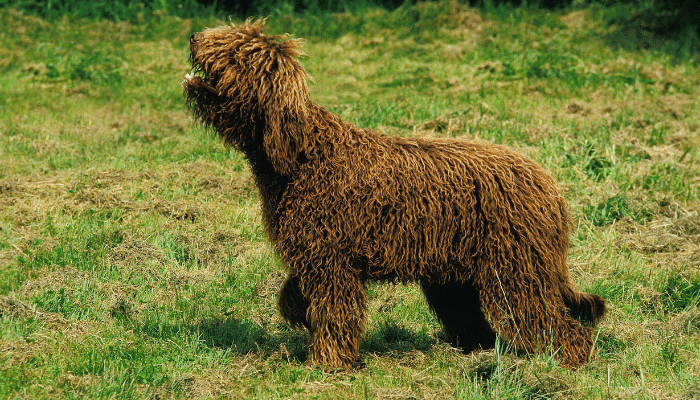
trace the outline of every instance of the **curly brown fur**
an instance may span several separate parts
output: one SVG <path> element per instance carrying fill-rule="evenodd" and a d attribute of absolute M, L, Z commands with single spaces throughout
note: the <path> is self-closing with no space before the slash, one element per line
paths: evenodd
<path fill-rule="evenodd" d="M 268 236 L 287 267 L 290 275 L 280 292 L 278 305 L 283 318 L 293 327 L 307 327 L 311 332 L 312 361 L 332 367 L 348 367 L 357 357 L 366 307 L 366 281 L 419 281 L 431 307 L 443 325 L 449 341 L 466 350 L 493 347 L 496 333 L 526 352 L 557 351 L 565 365 L 574 368 L 588 361 L 593 346 L 589 331 L 570 315 L 576 315 L 594 325 L 605 313 L 605 301 L 598 296 L 575 291 L 570 281 L 566 259 L 570 222 L 566 203 L 552 178 L 533 161 L 505 147 L 479 142 L 442 139 L 407 139 L 383 135 L 347 123 L 310 100 L 306 73 L 298 62 L 298 41 L 263 34 L 264 21 L 250 22 L 206 30 L 191 37 L 190 45 L 193 74 L 183 80 L 186 98 L 196 118 L 216 130 L 225 142 L 246 154 L 262 198 L 262 211 Z"/>

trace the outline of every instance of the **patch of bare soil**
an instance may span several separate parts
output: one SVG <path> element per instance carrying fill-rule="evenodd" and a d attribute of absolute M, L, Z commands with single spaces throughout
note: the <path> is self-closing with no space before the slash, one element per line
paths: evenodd
<path fill-rule="evenodd" d="M 570 114 L 576 114 L 580 115 L 585 116 L 589 115 L 591 113 L 591 109 L 586 105 L 580 102 L 575 101 L 571 101 L 566 107 L 567 112 Z"/>
<path fill-rule="evenodd" d="M 16 292 L 18 297 L 27 299 L 49 290 L 57 291 L 62 290 L 67 293 L 70 293 L 90 276 L 86 273 L 78 270 L 72 267 L 66 267 L 50 272 L 35 271 L 34 275 L 37 278 L 29 279 L 24 282 Z"/>
<path fill-rule="evenodd" d="M 540 360 L 526 360 L 508 351 L 498 353 L 494 350 L 474 351 L 465 356 L 466 363 L 463 368 L 462 375 L 471 378 L 477 377 L 484 381 L 505 376 L 516 377 L 531 389 L 535 393 L 547 398 L 566 399 L 571 397 L 571 390 L 575 390 L 576 384 L 569 371 L 565 371 L 561 369 L 554 369 L 547 365 L 543 365 Z"/>
<path fill-rule="evenodd" d="M 25 281 L 15 292 L 18 297 L 25 299 L 40 298 L 50 291 L 56 293 L 60 292 L 63 297 L 73 304 L 82 308 L 89 309 L 98 314 L 112 301 L 110 296 L 115 295 L 115 291 L 111 284 L 98 281 L 92 281 L 89 273 L 83 272 L 71 267 L 64 267 L 54 271 L 38 270 L 33 272 L 34 277 Z M 65 318 L 59 314 L 45 312 L 30 306 L 31 314 L 26 314 L 20 317 L 27 318 L 31 316 L 46 323 L 46 328 L 52 330 L 61 330 L 67 327 L 74 329 L 80 329 L 85 326 L 97 324 L 97 322 L 82 319 L 76 320 Z M 95 296 L 81 296 L 79 292 L 87 290 L 101 295 Z M 85 289 L 88 284 L 90 289 Z"/>
<path fill-rule="evenodd" d="M 674 316 L 667 322 L 667 326 L 670 331 L 682 334 L 689 335 L 700 336 L 700 309 L 696 308 L 684 311 Z"/>
<path fill-rule="evenodd" d="M 145 201 L 137 201 L 127 191 L 120 187 L 110 187 L 108 188 L 87 188 L 78 190 L 73 197 L 72 202 L 66 205 L 66 209 L 72 209 L 76 214 L 88 209 L 111 210 L 115 209 L 125 213 L 128 218 L 142 213 L 151 211 L 173 219 L 192 222 L 197 222 L 213 212 L 206 205 L 185 201 L 170 201 L 158 199 L 151 202 Z"/>
<path fill-rule="evenodd" d="M 617 242 L 618 246 L 634 250 L 638 252 L 652 256 L 660 263 L 678 268 L 682 268 L 686 271 L 700 269 L 700 214 L 698 210 L 688 211 L 672 200 L 665 199 L 651 204 L 652 220 L 644 225 L 637 224 L 627 219 L 616 222 L 615 228 L 618 233 Z"/>
<path fill-rule="evenodd" d="M 87 330 L 97 326 L 96 322 L 84 320 L 76 320 L 68 319 L 56 313 L 43 312 L 30 305 L 25 303 L 13 296 L 0 296 L 0 317 L 7 316 L 18 319 L 26 319 L 31 318 L 43 322 L 48 329 L 64 331 L 65 334 L 78 335 Z"/>
<path fill-rule="evenodd" d="M 184 165 L 173 171 L 146 171 L 139 173 L 119 170 L 91 171 L 81 179 L 71 183 L 73 194 L 73 205 L 78 211 L 85 207 L 105 209 L 118 209 L 128 213 L 141 213 L 151 211 L 179 220 L 195 222 L 210 216 L 214 218 L 215 211 L 193 198 L 202 193 L 219 198 L 226 196 L 236 197 L 249 194 L 252 189 L 247 178 L 234 173 L 226 174 L 219 165 L 196 162 Z M 172 201 L 156 198 L 140 200 L 135 199 L 135 192 L 140 192 L 147 196 L 165 190 L 181 190 L 184 187 L 193 194 L 181 196 L 187 200 Z"/>
<path fill-rule="evenodd" d="M 244 398 L 249 396 L 246 390 L 241 388 L 240 384 L 246 379 L 259 376 L 264 365 L 263 360 L 256 353 L 250 353 L 241 359 L 234 359 L 223 368 L 212 368 L 196 375 L 182 375 L 175 378 L 174 384 L 180 386 L 177 388 L 189 398 L 215 398 L 219 397 L 228 398 Z"/>
<path fill-rule="evenodd" d="M 178 261 L 172 258 L 162 249 L 142 238 L 127 237 L 124 241 L 108 252 L 105 257 L 105 263 L 122 270 L 122 275 L 127 280 L 134 277 L 160 283 L 164 286 L 177 286 L 189 283 L 211 279 L 214 273 L 214 269 L 187 269 L 178 265 Z M 178 257 L 189 258 L 203 265 L 218 260 L 232 253 L 237 254 L 240 247 L 239 237 L 225 232 L 217 232 L 210 239 L 209 237 L 200 244 L 190 237 L 182 235 L 177 238 L 177 243 L 182 246 L 182 254 Z"/>
<path fill-rule="evenodd" d="M 462 373 L 463 377 L 477 377 L 483 380 L 491 379 L 494 374 L 503 373 L 516 370 L 523 361 L 518 359 L 517 356 L 510 353 L 498 354 L 493 350 L 484 350 L 480 351 L 473 351 L 465 356 L 465 364 Z"/>
<path fill-rule="evenodd" d="M 50 354 L 57 354 L 66 349 L 61 347 L 66 340 L 83 337 L 87 334 L 93 335 L 101 329 L 101 324 L 88 320 L 78 320 L 68 319 L 56 313 L 43 312 L 30 305 L 25 303 L 13 296 L 0 296 L 0 316 L 8 316 L 17 320 L 33 320 L 37 325 L 36 331 L 30 334 L 26 340 L 14 340 L 10 339 L 0 340 L 0 357 L 2 361 L 3 368 L 26 365 L 34 359 L 43 359 Z M 58 379 L 85 380 L 87 376 L 78 377 L 68 374 L 62 376 Z M 41 373 L 38 369 L 28 368 L 27 373 L 27 379 L 31 379 L 32 375 Z M 59 397 L 65 397 L 53 390 L 52 395 Z M 58 341 L 54 334 L 61 335 Z"/>
<path fill-rule="evenodd" d="M 5 296 L 0 296 L 0 317 L 14 317 L 25 318 L 28 316 L 34 315 L 36 311 L 26 304 L 19 300 L 13 297 Z"/>
<path fill-rule="evenodd" d="M 275 270 L 275 271 L 267 275 L 256 287 L 255 293 L 259 298 L 266 299 L 274 298 L 276 296 L 280 289 L 287 276 L 286 272 L 282 270 Z"/>
<path fill-rule="evenodd" d="M 249 247 L 248 243 L 232 232 L 218 231 L 200 240 L 194 237 L 182 235 L 176 238 L 176 244 L 182 248 L 182 254 L 176 256 L 188 258 L 207 268 L 195 268 L 179 265 L 184 260 L 177 260 L 165 249 L 158 247 L 144 238 L 127 236 L 117 245 L 107 251 L 101 263 L 106 270 L 112 269 L 119 280 L 98 280 L 90 279 L 90 274 L 68 266 L 55 270 L 38 270 L 15 291 L 17 297 L 25 299 L 41 296 L 48 291 L 61 292 L 74 303 L 80 303 L 81 307 L 90 309 L 97 314 L 103 313 L 116 317 L 129 317 L 140 312 L 143 307 L 152 307 L 173 302 L 177 291 L 186 286 L 194 286 L 208 282 L 215 278 L 218 269 L 214 268 L 224 259 L 238 256 Z M 135 305 L 133 299 L 146 286 L 151 294 L 149 305 Z M 5 310 L 12 310 L 8 304 Z M 85 295 L 88 290 L 92 295 Z"/>
<path fill-rule="evenodd" d="M 160 270 L 170 262 L 167 256 L 163 250 L 158 248 L 146 240 L 139 238 L 128 237 L 121 243 L 108 252 L 105 256 L 105 261 L 111 265 L 140 269 L 132 272 L 157 280 L 161 274 Z"/>
<path fill-rule="evenodd" d="M 220 262 L 223 259 L 235 258 L 244 252 L 251 245 L 248 241 L 240 237 L 237 233 L 227 230 L 219 230 L 208 236 L 202 240 L 182 233 L 178 238 L 178 242 L 186 247 L 189 251 L 192 258 L 199 264 L 203 265 Z"/>
<path fill-rule="evenodd" d="M 11 198 L 9 193 L 16 191 L 21 190 L 21 185 L 18 180 L 5 179 L 5 180 L 0 181 L 0 201 L 6 198 Z"/>
<path fill-rule="evenodd" d="M 8 177 L 0 181 L 0 207 L 12 223 L 11 227 L 15 237 L 31 239 L 36 237 L 35 227 L 44 221 L 48 215 L 53 215 L 60 210 L 75 214 L 97 210 L 117 210 L 122 213 L 125 220 L 137 217 L 143 213 L 153 212 L 179 221 L 196 222 L 217 219 L 216 206 L 240 197 L 249 197 L 254 191 L 248 172 L 240 173 L 227 171 L 221 165 L 196 162 L 175 167 L 175 170 L 137 172 L 113 169 L 96 171 L 89 170 L 67 181 L 60 178 L 47 178 L 40 176 Z M 203 196 L 216 198 L 215 202 L 202 201 Z M 172 193 L 178 193 L 177 200 L 170 200 Z"/>
<path fill-rule="evenodd" d="M 583 28 L 590 29 L 589 12 L 588 10 L 577 10 L 561 16 L 560 20 L 569 28 Z"/>
<path fill-rule="evenodd" d="M 567 373 L 560 370 L 544 371 L 538 371 L 534 369 L 529 369 L 523 372 L 522 379 L 525 384 L 532 388 L 533 391 L 545 397 L 555 399 L 567 399 L 571 398 L 571 391 L 576 389 L 576 380 Z"/>
<path fill-rule="evenodd" d="M 483 31 L 485 23 L 480 13 L 475 9 L 463 3 L 454 0 L 447 3 L 418 2 L 413 8 L 421 14 L 434 16 L 435 19 L 430 21 L 440 26 L 447 28 L 455 29 L 464 28 L 476 31 Z M 437 14 L 436 11 L 442 11 Z"/>
<path fill-rule="evenodd" d="M 19 199 L 34 201 L 44 198 L 56 199 L 65 192 L 66 188 L 65 182 L 59 179 L 43 179 L 40 175 L 36 174 L 28 177 L 23 177 L 11 176 L 0 181 L 0 205 L 16 205 Z"/>
<path fill-rule="evenodd" d="M 413 130 L 412 136 L 441 136 L 439 137 L 450 136 L 455 137 L 464 136 L 468 137 L 478 135 L 479 131 L 474 131 L 474 127 L 487 126 L 492 122 L 496 120 L 496 117 L 487 104 L 483 104 L 476 108 L 472 108 L 463 112 L 452 113 L 439 116 L 433 119 L 425 121 L 418 121 L 407 119 L 401 120 L 401 124 L 405 127 Z"/>

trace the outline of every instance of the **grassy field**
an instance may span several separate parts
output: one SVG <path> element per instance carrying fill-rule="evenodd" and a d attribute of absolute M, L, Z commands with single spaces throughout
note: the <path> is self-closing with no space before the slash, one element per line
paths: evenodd
<path fill-rule="evenodd" d="M 588 365 L 572 373 L 547 356 L 520 357 L 505 345 L 464 356 L 450 347 L 416 286 L 371 285 L 369 322 L 359 355 L 365 366 L 340 373 L 306 365 L 308 333 L 288 330 L 278 317 L 274 302 L 285 271 L 265 240 L 252 178 L 242 155 L 223 147 L 213 134 L 193 124 L 183 102 L 180 81 L 188 69 L 186 44 L 191 32 L 228 22 L 211 18 L 183 19 L 157 13 L 129 23 L 71 18 L 46 20 L 9 8 L 0 10 L 0 188 L 0 398 L 346 398 L 350 399 L 521 398 L 700 398 L 700 68 L 697 56 L 678 56 L 675 45 L 637 31 L 605 25 L 602 10 L 592 8 L 564 13 L 521 9 L 478 11 L 446 0 L 388 11 L 298 16 L 282 10 L 270 16 L 267 31 L 306 38 L 303 64 L 315 80 L 310 86 L 315 101 L 352 122 L 395 135 L 473 138 L 510 145 L 541 163 L 560 182 L 576 220 L 569 257 L 572 276 L 582 289 L 606 297 L 611 310 L 594 333 L 598 354 Z"/>

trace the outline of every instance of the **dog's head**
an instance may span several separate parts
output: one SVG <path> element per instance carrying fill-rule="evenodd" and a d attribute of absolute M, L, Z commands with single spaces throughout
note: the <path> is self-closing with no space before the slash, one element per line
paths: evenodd
<path fill-rule="evenodd" d="M 307 118 L 309 99 L 306 72 L 296 59 L 302 53 L 298 48 L 298 41 L 286 39 L 286 35 L 267 36 L 263 34 L 264 20 L 253 22 L 249 20 L 239 27 L 233 24 L 193 34 L 190 39 L 190 59 L 193 71 L 184 77 L 182 83 L 187 101 L 197 119 L 215 129 L 227 143 L 245 151 L 264 151 L 277 172 L 285 175 L 291 173 L 303 148 L 308 127 Z"/>

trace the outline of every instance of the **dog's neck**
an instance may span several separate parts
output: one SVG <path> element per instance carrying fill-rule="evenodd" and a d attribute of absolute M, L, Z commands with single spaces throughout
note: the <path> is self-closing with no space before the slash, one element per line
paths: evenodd
<path fill-rule="evenodd" d="M 244 154 L 248 162 L 261 198 L 262 214 L 266 217 L 265 225 L 268 236 L 274 239 L 277 215 L 276 210 L 288 186 L 295 178 L 296 172 L 305 164 L 309 162 L 322 162 L 331 157 L 343 143 L 348 143 L 348 137 L 357 134 L 359 130 L 353 124 L 342 121 L 339 116 L 324 109 L 313 103 L 308 107 L 311 114 L 304 133 L 304 144 L 298 144 L 298 150 L 289 174 L 282 174 L 275 167 L 269 156 L 265 151 L 264 140 L 264 126 L 259 121 L 251 127 L 249 140 L 237 141 L 227 141 Z"/>
<path fill-rule="evenodd" d="M 280 174 L 276 171 L 265 154 L 261 152 L 246 154 L 254 180 L 260 194 L 262 214 L 264 218 L 264 224 L 267 235 L 274 242 L 277 235 L 276 229 L 278 216 L 276 211 L 283 195 L 292 179 L 291 177 Z"/>

